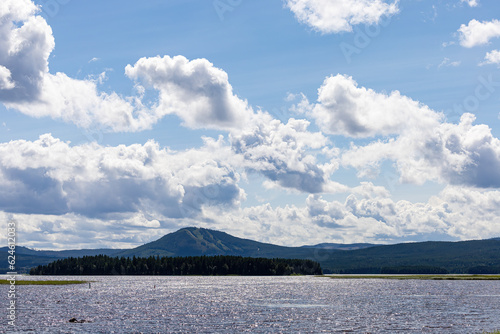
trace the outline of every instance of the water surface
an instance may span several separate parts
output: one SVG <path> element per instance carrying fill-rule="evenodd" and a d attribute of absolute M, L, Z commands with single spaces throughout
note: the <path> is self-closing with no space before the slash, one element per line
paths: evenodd
<path fill-rule="evenodd" d="M 469 333 L 478 333 L 500 329 L 500 281 L 466 281 L 376 280 L 372 279 L 350 280 L 309 277 L 191 277 L 112 276 L 100 277 L 44 277 L 23 277 L 23 279 L 80 279 L 93 281 L 90 290 L 88 284 L 64 286 L 18 286 L 17 331 L 39 333 L 228 333 L 241 332 L 264 333 Z M 8 286 L 1 286 L 2 309 L 6 311 Z M 6 314 L 0 320 L 1 331 L 6 332 L 7 325 Z M 73 317 L 91 322 L 82 324 L 67 322 Z"/>

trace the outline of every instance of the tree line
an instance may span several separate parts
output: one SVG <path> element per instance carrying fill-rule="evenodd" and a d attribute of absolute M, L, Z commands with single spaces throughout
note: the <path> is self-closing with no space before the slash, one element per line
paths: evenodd
<path fill-rule="evenodd" d="M 112 257 L 104 255 L 97 256 L 71 257 L 57 260 L 46 265 L 40 265 L 30 269 L 30 275 L 256 275 L 260 276 L 277 275 L 288 275 L 295 274 L 310 275 L 323 274 L 319 263 L 311 260 L 255 258 L 236 256 L 222 256 L 168 257 L 151 256 L 147 257 Z"/>
<path fill-rule="evenodd" d="M 449 272 L 446 268 L 429 266 L 420 265 L 422 266 L 404 266 L 382 267 L 365 267 L 344 269 L 332 270 L 325 269 L 324 272 L 326 274 L 422 274 L 420 275 L 429 274 L 448 274 Z"/>

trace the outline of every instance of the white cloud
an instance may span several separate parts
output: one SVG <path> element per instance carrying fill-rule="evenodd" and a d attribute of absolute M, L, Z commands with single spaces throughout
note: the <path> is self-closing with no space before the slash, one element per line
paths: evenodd
<path fill-rule="evenodd" d="M 461 187 L 448 186 L 439 194 L 430 198 L 427 203 L 412 203 L 405 200 L 394 202 L 387 191 L 370 183 L 364 183 L 361 188 L 378 190 L 348 195 L 344 201 L 328 201 L 317 195 L 308 195 L 305 207 L 289 206 L 274 208 L 267 204 L 222 213 L 217 207 L 205 210 L 205 227 L 223 230 L 238 236 L 266 242 L 297 246 L 325 242 L 353 243 L 358 242 L 391 242 L 442 240 L 464 240 L 497 237 L 500 233 L 500 191 L 487 191 Z"/>
<path fill-rule="evenodd" d="M 424 105 L 407 97 L 401 95 L 398 91 L 394 91 L 389 94 L 378 93 L 372 90 L 361 87 L 350 77 L 343 75 L 336 75 L 326 79 L 318 91 L 318 103 L 312 107 L 308 114 L 315 119 L 316 123 L 324 133 L 360 138 L 404 133 L 415 127 L 427 127 L 437 125 L 442 116 L 434 112 Z"/>
<path fill-rule="evenodd" d="M 244 197 L 244 193 L 237 185 L 239 176 L 232 167 L 225 163 L 224 150 L 229 154 L 231 150 L 223 148 L 222 140 L 207 139 L 203 148 L 177 152 L 161 149 L 155 142 L 150 141 L 143 145 L 136 144 L 128 146 L 104 147 L 94 144 L 72 146 L 49 135 L 42 135 L 39 140 L 33 142 L 21 140 L 0 144 L 0 209 L 8 212 L 57 215 L 72 213 L 89 217 L 107 217 L 112 219 L 116 214 L 142 212 L 168 217 L 189 217 L 198 215 L 203 205 L 217 205 L 230 206 L 237 205 Z"/>
<path fill-rule="evenodd" d="M 167 114 L 176 114 L 183 120 L 186 126 L 193 128 L 209 128 L 224 129 L 241 128 L 250 121 L 253 111 L 248 107 L 247 102 L 240 99 L 233 93 L 232 88 L 228 81 L 227 73 L 215 67 L 205 59 L 187 60 L 184 56 L 145 58 L 140 59 L 134 66 L 128 65 L 125 70 L 127 76 L 159 91 L 159 102 L 156 108 L 156 114 L 161 116 Z"/>
<path fill-rule="evenodd" d="M 448 186 L 438 195 L 433 197 L 426 203 L 413 203 L 406 201 L 395 202 L 386 196 L 377 195 L 360 199 L 353 195 L 349 195 L 344 203 L 338 202 L 328 202 L 317 196 L 310 195 L 307 201 L 309 215 L 317 220 L 322 215 L 322 223 L 326 219 L 331 219 L 330 225 L 332 229 L 342 229 L 355 221 L 353 229 L 356 231 L 364 226 L 366 219 L 371 220 L 373 225 L 377 227 L 373 235 L 377 238 L 385 237 L 389 240 L 426 240 L 430 237 L 435 239 L 444 237 L 463 240 L 495 237 L 500 233 L 500 206 L 500 191 L 481 191 L 468 188 Z"/>
<path fill-rule="evenodd" d="M 18 214 L 8 214 L 0 211 L 0 229 L 10 218 L 19 221 L 18 228 L 19 244 L 38 248 L 53 249 L 96 248 L 105 247 L 124 248 L 136 246 L 159 238 L 184 226 L 197 226 L 222 230 L 237 236 L 260 241 L 292 246 L 325 242 L 353 243 L 358 242 L 387 242 L 391 243 L 408 241 L 485 239 L 500 236 L 500 190 L 489 191 L 460 187 L 448 186 L 439 194 L 422 203 L 413 203 L 406 201 L 393 201 L 387 191 L 368 182 L 359 187 L 366 190 L 348 195 L 344 201 L 328 201 L 317 195 L 309 195 L 304 206 L 288 205 L 284 207 L 273 207 L 267 204 L 243 208 L 223 208 L 219 206 L 205 206 L 195 221 L 185 217 L 173 219 L 164 218 L 159 221 L 152 216 L 141 212 L 120 214 L 110 219 L 91 218 L 81 215 L 70 213 L 62 215 Z"/>
<path fill-rule="evenodd" d="M 69 123 L 73 123 L 82 128 L 96 128 L 105 131 L 140 131 L 148 128 L 158 120 L 158 116 L 148 110 L 143 105 L 139 98 L 124 99 L 114 92 L 109 94 L 103 92 L 99 92 L 96 81 L 72 79 L 63 73 L 52 74 L 46 73 L 40 83 L 40 91 L 37 98 L 29 101 L 4 102 L 7 107 L 13 108 L 33 117 L 49 117 L 62 120 Z"/>
<path fill-rule="evenodd" d="M 450 59 L 445 57 L 442 62 L 438 65 L 438 68 L 445 67 L 456 67 L 460 66 L 461 62 L 462 61 L 450 61 Z"/>
<path fill-rule="evenodd" d="M 310 122 L 304 120 L 290 119 L 286 125 L 264 113 L 258 113 L 253 124 L 242 131 L 235 131 L 230 134 L 230 140 L 233 151 L 241 160 L 240 165 L 251 171 L 256 171 L 262 174 L 271 181 L 284 188 L 293 189 L 309 193 L 346 191 L 346 187 L 329 180 L 330 176 L 338 167 L 338 163 L 334 162 L 323 164 L 319 164 L 313 154 L 308 153 L 309 150 L 318 150 L 322 148 L 328 143 L 328 139 L 318 132 L 314 133 L 307 131 Z"/>
<path fill-rule="evenodd" d="M 459 33 L 460 44 L 464 47 L 470 48 L 475 46 L 488 44 L 491 39 L 498 37 L 500 37 L 500 20 L 485 21 L 481 22 L 474 19 L 467 24 L 469 25 L 462 24 L 458 31 Z"/>
<path fill-rule="evenodd" d="M 472 186 L 481 188 L 500 187 L 500 141 L 492 135 L 490 127 L 483 125 L 473 125 L 476 116 L 469 114 L 464 114 L 459 125 L 444 122 L 444 114 L 433 111 L 429 107 L 400 94 L 396 91 L 389 94 L 379 93 L 363 87 L 359 87 L 352 77 L 337 75 L 326 79 L 318 91 L 318 104 L 311 104 L 302 94 L 302 101 L 293 107 L 294 111 L 307 115 L 315 119 L 317 125 L 324 133 L 355 138 L 380 137 L 376 140 L 369 142 L 363 141 L 361 145 L 351 143 L 350 147 L 337 154 L 343 167 L 354 167 L 358 172 L 358 177 L 373 178 L 378 175 L 383 161 L 393 161 L 396 170 L 400 176 L 400 182 L 417 184 L 421 185 L 429 180 L 447 184 Z"/>
<path fill-rule="evenodd" d="M 486 54 L 484 62 L 481 63 L 481 65 L 488 64 L 495 64 L 500 65 L 500 50 L 491 50 L 493 51 L 489 52 Z"/>
<path fill-rule="evenodd" d="M 29 0 L 6 0 L 2 2 L 0 13 L 0 64 L 10 72 L 9 77 L 14 86 L 0 88 L 0 101 L 28 101 L 36 98 L 40 90 L 40 85 L 44 75 L 48 70 L 48 57 L 54 47 L 54 39 L 52 35 L 52 31 L 43 18 L 34 15 L 38 8 Z"/>
<path fill-rule="evenodd" d="M 391 3 L 381 0 L 286 0 L 286 5 L 295 15 L 300 22 L 308 25 L 314 29 L 323 33 L 335 33 L 347 31 L 352 31 L 352 26 L 359 24 L 378 24 L 381 19 L 385 16 L 391 16 L 398 12 L 398 0 Z"/>
<path fill-rule="evenodd" d="M 240 209 L 228 212 L 222 212 L 216 208 L 205 209 L 206 221 L 203 227 L 219 229 L 240 237 L 287 246 L 299 246 L 307 244 L 314 244 L 324 242 L 342 242 L 346 243 L 368 241 L 373 241 L 379 233 L 384 232 L 388 235 L 393 235 L 392 228 L 381 222 L 371 219 L 350 217 L 338 222 L 345 225 L 331 223 L 335 220 L 336 210 L 341 210 L 340 215 L 348 212 L 342 203 L 327 203 L 328 207 L 324 213 L 315 216 L 310 214 L 308 207 L 287 206 L 274 208 L 268 204 Z M 321 209 L 320 203 L 317 210 Z"/>
<path fill-rule="evenodd" d="M 0 89 L 3 90 L 11 90 L 15 88 L 15 84 L 12 80 L 12 75 L 9 69 L 1 65 L 0 66 Z"/>
<path fill-rule="evenodd" d="M 340 154 L 341 166 L 357 168 L 359 177 L 373 177 L 378 176 L 383 161 L 394 161 L 396 170 L 400 173 L 400 182 L 422 184 L 430 180 L 448 184 L 474 186 L 483 188 L 500 187 L 500 140 L 493 136 L 489 127 L 485 125 L 473 125 L 476 116 L 469 114 L 462 115 L 460 124 L 446 123 L 442 114 L 432 110 L 427 106 L 402 95 L 397 91 L 387 94 L 378 92 L 359 86 L 350 76 L 336 75 L 326 79 L 318 91 L 318 104 L 310 104 L 304 96 L 299 104 L 295 106 L 294 110 L 314 118 L 318 126 L 324 133 L 356 138 L 379 137 L 377 140 L 359 145 L 353 143 Z"/>
<path fill-rule="evenodd" d="M 142 95 L 123 97 L 114 92 L 109 93 L 101 92 L 96 86 L 106 78 L 83 80 L 72 79 L 63 73 L 49 74 L 48 59 L 55 46 L 51 28 L 41 16 L 36 15 L 37 8 L 30 0 L 3 0 L 0 14 L 0 95 L 0 99 L 6 106 L 33 117 L 50 117 L 73 123 L 80 127 L 99 129 L 103 131 L 140 131 L 149 128 L 167 114 L 177 114 L 183 121 L 186 126 L 196 128 L 230 129 L 241 127 L 249 121 L 253 113 L 246 102 L 234 95 L 225 72 L 215 67 L 205 59 L 189 61 L 185 57 L 142 58 L 134 66 L 128 65 L 126 69 L 126 75 L 155 89 L 159 94 L 159 102 L 151 107 L 143 105 Z"/>
<path fill-rule="evenodd" d="M 479 0 L 461 0 L 461 3 L 465 3 L 471 7 L 477 7 L 479 4 Z"/>
<path fill-rule="evenodd" d="M 142 213 L 135 213 L 125 214 L 115 219 L 107 219 L 91 218 L 71 213 L 62 215 L 18 214 L 8 214 L 0 211 L 0 228 L 7 228 L 7 222 L 11 220 L 17 221 L 17 238 L 18 245 L 39 249 L 65 250 L 70 249 L 126 248 L 131 248 L 158 239 L 167 233 L 171 232 L 175 225 L 170 223 L 161 223 L 157 220 Z"/>
<path fill-rule="evenodd" d="M 463 185 L 486 188 L 493 187 L 500 187 L 500 140 L 492 136 L 490 127 L 483 125 L 473 125 L 476 116 L 464 113 L 459 124 L 442 123 L 438 126 L 427 128 L 421 128 L 402 134 L 398 138 L 374 142 L 364 146 L 354 146 L 342 156 L 344 165 L 357 168 L 361 176 L 370 176 L 376 174 L 380 167 L 380 163 L 385 160 L 393 160 L 401 176 L 401 181 L 418 184 L 422 184 L 429 180 L 458 185 Z"/>

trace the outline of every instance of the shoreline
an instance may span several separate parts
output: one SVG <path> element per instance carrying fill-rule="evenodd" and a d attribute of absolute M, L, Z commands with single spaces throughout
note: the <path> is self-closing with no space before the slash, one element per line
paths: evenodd
<path fill-rule="evenodd" d="M 500 275 L 480 275 L 458 274 L 449 274 L 435 275 L 431 274 L 427 275 L 419 274 L 402 274 L 398 275 L 372 274 L 329 274 L 325 275 L 316 275 L 315 277 L 323 278 L 340 279 L 381 279 L 404 280 L 470 280 L 500 280 Z"/>
<path fill-rule="evenodd" d="M 15 280 L 15 285 L 64 285 L 81 284 L 90 283 L 90 281 L 72 280 Z M 10 280 L 0 279 L 0 285 L 9 285 L 11 281 Z"/>

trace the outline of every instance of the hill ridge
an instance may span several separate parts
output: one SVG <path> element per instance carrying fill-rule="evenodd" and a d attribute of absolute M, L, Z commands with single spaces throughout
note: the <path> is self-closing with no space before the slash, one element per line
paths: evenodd
<path fill-rule="evenodd" d="M 39 251 L 20 246 L 16 248 L 16 264 L 19 272 L 41 264 L 46 264 L 60 258 L 99 255 L 122 256 L 126 257 L 173 256 L 231 255 L 249 257 L 311 259 L 320 263 L 325 272 L 342 273 L 373 273 L 380 272 L 381 268 L 392 267 L 426 266 L 444 268 L 453 273 L 465 273 L 476 267 L 491 271 L 500 270 L 500 238 L 493 238 L 485 240 L 451 241 L 431 241 L 404 243 L 388 245 L 358 244 L 345 245 L 341 244 L 325 243 L 312 246 L 292 247 L 276 245 L 232 236 L 226 232 L 198 227 L 186 227 L 165 235 L 158 239 L 135 248 L 122 250 L 103 249 L 53 251 Z M 8 247 L 2 247 L 0 251 L 6 262 Z M 9 271 L 0 267 L 0 273 Z"/>

